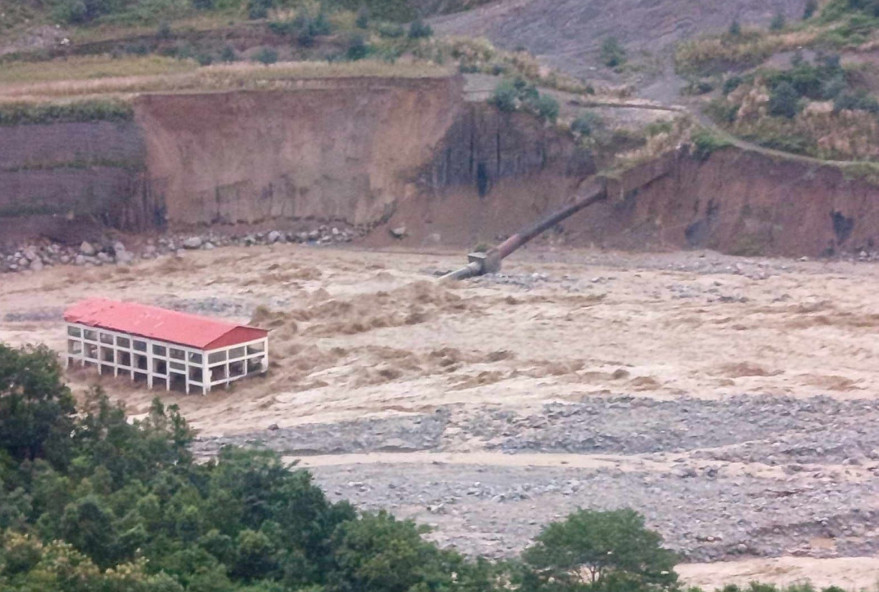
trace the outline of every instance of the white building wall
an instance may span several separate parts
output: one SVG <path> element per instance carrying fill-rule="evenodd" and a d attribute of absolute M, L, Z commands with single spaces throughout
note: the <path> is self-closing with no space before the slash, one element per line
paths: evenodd
<path fill-rule="evenodd" d="M 133 380 L 142 380 L 151 388 L 155 385 L 164 385 L 167 390 L 179 385 L 189 394 L 193 388 L 200 389 L 204 395 L 215 386 L 225 385 L 250 375 L 267 372 L 268 366 L 268 337 L 208 351 L 124 333 L 73 323 L 67 323 L 67 350 L 65 357 L 67 367 L 77 362 L 82 366 L 93 365 L 98 367 L 100 373 L 111 372 L 116 376 L 127 374 Z"/>

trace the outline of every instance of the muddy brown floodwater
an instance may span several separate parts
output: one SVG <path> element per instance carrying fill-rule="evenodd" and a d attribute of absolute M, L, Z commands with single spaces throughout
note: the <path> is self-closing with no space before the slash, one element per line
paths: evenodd
<path fill-rule="evenodd" d="M 879 578 L 879 374 L 875 361 L 879 352 L 879 266 L 868 264 L 731 258 L 708 252 L 629 254 L 540 248 L 517 254 L 500 274 L 453 285 L 437 285 L 435 275 L 461 265 L 461 253 L 337 250 L 277 245 L 202 251 L 126 266 L 80 268 L 57 267 L 34 273 L 0 276 L 0 340 L 17 345 L 40 342 L 63 352 L 62 310 L 87 295 L 125 299 L 256 323 L 272 330 L 270 374 L 204 397 L 146 390 L 77 368 L 67 374 L 78 395 L 97 382 L 136 415 L 145 412 L 153 394 L 178 404 L 200 433 L 195 452 L 209 456 L 226 442 L 270 447 L 307 465 L 332 497 L 347 497 L 366 509 L 384 508 L 436 527 L 431 537 L 465 552 L 501 557 L 517 553 L 544 524 L 578 507 L 635 507 L 687 561 L 679 571 L 690 582 L 706 585 L 758 579 L 785 583 L 809 576 L 817 585 L 870 586 Z"/>

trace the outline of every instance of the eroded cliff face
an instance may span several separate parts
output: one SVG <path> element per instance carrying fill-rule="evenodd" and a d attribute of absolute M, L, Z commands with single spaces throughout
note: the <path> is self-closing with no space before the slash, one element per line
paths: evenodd
<path fill-rule="evenodd" d="M 145 181 L 146 149 L 140 129 L 132 122 L 90 122 L 0 127 L 0 239 L 10 240 L 40 234 L 58 238 L 81 229 L 89 222 L 128 229 L 155 223 L 154 211 L 146 218 L 149 208 L 142 202 L 148 194 L 148 185 Z"/>
<path fill-rule="evenodd" d="M 442 244 L 469 248 L 478 242 L 492 243 L 567 203 L 596 170 L 591 158 L 568 137 L 525 113 L 501 113 L 489 105 L 464 102 L 459 77 L 440 79 L 348 79 L 304 80 L 285 90 L 141 96 L 135 103 L 135 121 L 0 127 L 0 243 L 41 235 L 70 242 L 82 239 L 83 231 L 99 226 L 135 231 L 158 229 L 187 230 L 209 225 L 260 224 L 281 228 L 291 221 L 340 222 L 374 228 L 367 244 L 395 241 L 386 230 L 406 226 L 405 245 Z M 726 148 L 702 162 L 684 150 L 625 174 L 613 184 L 612 199 L 583 211 L 557 228 L 567 244 L 632 249 L 708 248 L 745 255 L 817 255 L 875 247 L 879 239 L 878 187 L 863 179 L 848 178 L 837 169 L 774 159 Z"/>
<path fill-rule="evenodd" d="M 433 152 L 432 159 L 423 165 L 415 194 L 399 204 L 387 226 L 406 226 L 411 244 L 445 244 L 471 246 L 479 242 L 491 242 L 561 205 L 575 193 L 579 184 L 595 173 L 595 166 L 588 152 L 578 148 L 572 139 L 525 113 L 502 113 L 490 105 L 470 103 L 448 130 Z M 377 236 L 371 240 L 381 241 L 383 237 Z"/>
<path fill-rule="evenodd" d="M 194 95 L 153 95 L 141 97 L 136 104 L 136 119 L 144 134 L 147 148 L 147 165 L 152 190 L 163 197 L 169 225 L 254 223 L 287 219 L 341 220 L 353 224 L 369 224 L 391 214 L 398 201 L 412 195 L 417 168 L 430 158 L 435 147 L 463 109 L 460 78 L 418 80 L 359 79 L 323 81 L 303 81 L 300 88 L 274 92 L 236 92 Z"/>
<path fill-rule="evenodd" d="M 879 186 L 863 178 L 848 177 L 837 168 L 814 166 L 794 161 L 778 160 L 756 153 L 727 149 L 714 153 L 704 162 L 685 154 L 680 156 L 669 174 L 646 186 L 592 208 L 570 222 L 571 240 L 576 244 L 593 244 L 613 248 L 636 249 L 709 248 L 732 254 L 751 255 L 819 256 L 874 248 L 879 242 Z"/>

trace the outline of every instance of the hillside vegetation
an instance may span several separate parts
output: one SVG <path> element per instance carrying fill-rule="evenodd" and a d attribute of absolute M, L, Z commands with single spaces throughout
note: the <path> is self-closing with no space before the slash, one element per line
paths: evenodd
<path fill-rule="evenodd" d="M 832 0 L 819 11 L 808 9 L 801 22 L 787 23 L 781 18 L 768 30 L 742 29 L 734 22 L 724 35 L 693 40 L 678 47 L 676 57 L 677 70 L 689 78 L 688 91 L 706 96 L 706 112 L 717 124 L 737 136 L 765 147 L 826 159 L 874 161 L 879 157 L 879 102 L 875 96 L 879 86 L 879 70 L 874 54 L 879 48 L 879 4 L 871 0 Z"/>

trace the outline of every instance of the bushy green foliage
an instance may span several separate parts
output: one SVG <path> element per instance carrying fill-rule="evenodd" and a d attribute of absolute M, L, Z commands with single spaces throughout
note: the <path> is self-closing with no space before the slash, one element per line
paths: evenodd
<path fill-rule="evenodd" d="M 547 94 L 541 94 L 537 100 L 535 106 L 539 117 L 547 121 L 556 122 L 559 114 L 560 107 L 558 101 L 553 97 Z"/>
<path fill-rule="evenodd" d="M 847 0 L 848 9 L 865 12 L 873 16 L 879 16 L 879 0 Z"/>
<path fill-rule="evenodd" d="M 274 0 L 248 0 L 247 9 L 248 17 L 253 20 L 262 19 L 267 18 L 269 11 L 274 7 Z"/>
<path fill-rule="evenodd" d="M 838 54 L 820 56 L 814 64 L 803 61 L 797 60 L 793 67 L 787 70 L 768 72 L 766 76 L 771 92 L 784 83 L 792 86 L 798 96 L 816 100 L 831 100 L 848 86 L 845 70 L 842 68 Z"/>
<path fill-rule="evenodd" d="M 62 22 L 73 24 L 83 24 L 94 20 L 104 15 L 120 10 L 124 5 L 123 0 L 57 0 L 53 4 L 53 14 L 56 19 Z"/>
<path fill-rule="evenodd" d="M 705 108 L 705 112 L 713 121 L 724 124 L 730 124 L 736 121 L 738 115 L 739 105 L 724 99 L 713 99 Z"/>
<path fill-rule="evenodd" d="M 512 81 L 504 80 L 497 85 L 490 101 L 493 104 L 501 111 L 506 112 L 511 112 L 516 110 L 519 93 Z"/>
<path fill-rule="evenodd" d="M 875 114 L 879 114 L 879 101 L 864 90 L 854 92 L 847 92 L 839 94 L 834 101 L 834 112 L 838 113 L 843 110 L 860 110 Z"/>
<path fill-rule="evenodd" d="M 270 48 L 266 47 L 259 50 L 254 56 L 255 60 L 265 65 L 270 65 L 276 63 L 278 60 L 278 53 L 274 48 Z"/>
<path fill-rule="evenodd" d="M 579 115 L 571 124 L 571 131 L 585 137 L 591 136 L 596 132 L 604 127 L 604 123 L 600 115 L 590 110 Z"/>
<path fill-rule="evenodd" d="M 603 40 L 600 49 L 600 58 L 602 63 L 609 68 L 616 68 L 621 66 L 627 62 L 627 55 L 625 49 L 616 37 L 608 37 Z"/>
<path fill-rule="evenodd" d="M 621 510 L 610 512 L 579 510 L 563 521 L 548 525 L 535 539 L 535 543 L 523 553 L 524 562 L 534 571 L 531 575 L 538 585 L 537 589 L 606 591 L 625 590 L 629 592 L 675 589 L 677 578 L 673 568 L 676 562 L 676 555 L 661 546 L 661 536 L 645 528 L 643 518 L 632 510 Z"/>
<path fill-rule="evenodd" d="M 64 122 L 117 121 L 129 121 L 133 119 L 133 107 L 128 103 L 123 101 L 106 99 L 94 99 L 65 103 L 8 103 L 0 105 L 0 126 L 59 123 Z"/>
<path fill-rule="evenodd" d="M 347 502 L 330 503 L 306 471 L 291 469 L 275 453 L 226 448 L 211 462 L 197 464 L 188 450 L 194 434 L 175 406 L 166 408 L 156 399 L 145 419 L 132 421 L 100 391 L 93 391 L 77 415 L 54 355 L 46 348 L 16 350 L 0 345 L 0 588 L 5 592 L 118 592 L 267 592 L 295 590 L 403 592 L 440 589 L 450 592 L 492 591 L 494 571 L 423 540 L 420 527 L 384 514 L 359 516 Z"/>
<path fill-rule="evenodd" d="M 506 79 L 499 83 L 495 89 L 489 103 L 495 105 L 501 112 L 511 112 L 521 109 L 532 113 L 544 120 L 553 122 L 557 120 L 560 108 L 556 99 L 547 94 L 540 94 L 536 87 L 523 78 L 517 78 L 513 80 Z"/>
<path fill-rule="evenodd" d="M 732 37 L 740 37 L 742 34 L 742 29 L 740 21 L 736 18 L 730 25 L 728 31 L 728 35 Z"/>
<path fill-rule="evenodd" d="M 693 153 L 696 158 L 703 161 L 708 159 L 713 152 L 718 151 L 731 145 L 728 141 L 714 134 L 710 131 L 705 129 L 700 129 L 692 134 L 693 148 Z"/>
<path fill-rule="evenodd" d="M 433 32 L 432 28 L 421 19 L 419 18 L 411 22 L 408 32 L 408 37 L 411 39 L 417 39 L 426 38 L 432 36 Z"/>
<path fill-rule="evenodd" d="M 745 81 L 742 77 L 738 75 L 733 75 L 724 80 L 722 87 L 722 91 L 724 95 L 728 95 L 739 87 Z"/>
<path fill-rule="evenodd" d="M 783 81 L 773 87 L 771 91 L 768 107 L 769 115 L 790 118 L 795 117 L 800 111 L 802 107 L 801 97 L 796 88 L 789 82 Z"/>
<path fill-rule="evenodd" d="M 74 399 L 68 388 L 60 382 L 61 370 L 52 352 L 45 347 L 16 350 L 0 344 L 0 425 L 4 426 L 0 432 L 0 450 L 4 450 L 13 461 L 45 459 L 55 467 L 65 467 L 68 460 L 66 446 L 68 435 L 73 430 Z"/>
<path fill-rule="evenodd" d="M 357 60 L 364 59 L 369 53 L 370 48 L 366 42 L 364 36 L 357 33 L 350 38 L 346 55 L 349 60 Z"/>
<path fill-rule="evenodd" d="M 817 11 L 818 7 L 818 0 L 807 0 L 805 4 L 804 9 L 803 19 L 806 20 L 812 18 Z"/>
<path fill-rule="evenodd" d="M 297 15 L 295 19 L 284 21 L 274 21 L 269 23 L 269 28 L 273 33 L 295 39 L 299 45 L 306 47 L 310 47 L 314 45 L 317 37 L 329 35 L 334 31 L 326 12 L 322 9 L 317 15 L 313 16 L 303 12 Z"/>

